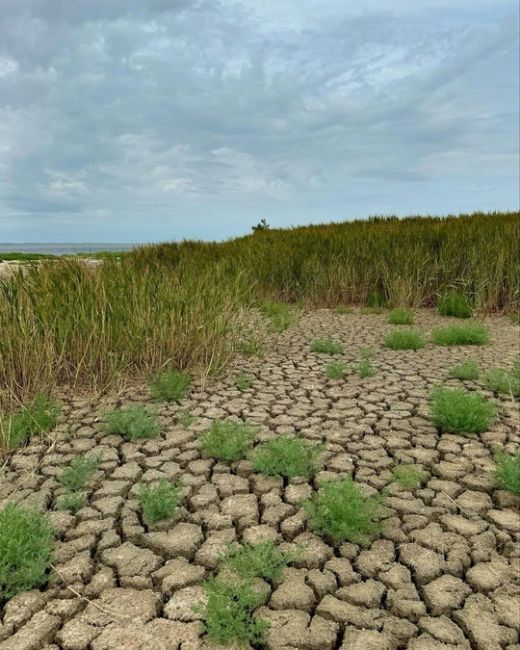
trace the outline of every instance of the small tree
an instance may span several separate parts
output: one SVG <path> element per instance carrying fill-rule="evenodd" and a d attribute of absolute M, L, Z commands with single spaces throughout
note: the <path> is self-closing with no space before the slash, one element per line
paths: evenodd
<path fill-rule="evenodd" d="M 267 223 L 265 219 L 261 219 L 259 223 L 256 225 L 252 227 L 253 232 L 257 233 L 256 232 L 268 230 L 270 227 L 268 223 Z"/>

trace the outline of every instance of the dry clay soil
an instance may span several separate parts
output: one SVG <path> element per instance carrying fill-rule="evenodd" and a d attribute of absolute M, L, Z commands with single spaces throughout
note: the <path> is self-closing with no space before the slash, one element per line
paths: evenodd
<path fill-rule="evenodd" d="M 29 446 L 13 455 L 0 474 L 0 507 L 11 500 L 48 510 L 58 535 L 49 586 L 15 596 L 0 609 L 0 650 L 193 650 L 206 645 L 200 617 L 193 607 L 204 602 L 202 582 L 217 569 L 217 560 L 230 544 L 274 540 L 296 557 L 257 614 L 271 623 L 265 644 L 268 649 L 349 650 L 520 649 L 519 499 L 495 486 L 493 448 L 519 449 L 519 409 L 508 397 L 499 396 L 500 416 L 487 433 L 478 436 L 440 435 L 429 419 L 429 393 L 439 383 L 455 387 L 464 383 L 447 377 L 451 365 L 475 357 L 484 369 L 499 365 L 510 367 L 519 347 L 519 327 L 501 316 L 486 319 L 493 335 L 488 346 L 441 348 L 430 343 L 419 352 L 386 350 L 383 337 L 391 328 L 384 315 L 338 314 L 321 310 L 305 314 L 282 335 L 268 335 L 263 358 L 238 359 L 222 380 L 194 388 L 181 404 L 156 404 L 165 431 L 157 439 L 134 443 L 103 434 L 101 415 L 109 402 L 77 396 L 67 401 L 54 443 Z M 201 456 L 197 437 L 216 418 L 237 418 L 260 426 L 260 440 L 281 434 L 294 434 L 326 445 L 323 470 L 310 482 L 255 474 L 247 461 L 227 465 Z M 370 492 L 387 487 L 382 535 L 365 548 L 349 543 L 333 547 L 309 530 L 300 504 L 323 480 L 351 475 Z M 76 516 L 54 510 L 62 489 L 56 478 L 76 454 L 101 453 L 102 465 L 89 484 L 88 503 Z M 162 478 L 183 482 L 183 501 L 177 519 L 150 526 L 143 522 L 136 497 L 136 486 Z M 377 376 L 364 379 L 353 373 L 341 380 L 328 380 L 323 372 L 331 357 L 309 351 L 313 338 L 331 336 L 345 345 L 343 360 L 355 366 L 362 348 L 372 347 Z M 429 476 L 418 490 L 408 491 L 392 481 L 391 468 L 397 463 L 417 463 Z M 145 387 L 130 387 L 110 405 L 150 401 Z M 425 332 L 450 320 L 422 310 L 417 325 Z M 240 392 L 233 379 L 243 371 L 255 378 L 251 389 Z M 197 418 L 187 428 L 175 422 L 178 409 L 189 409 Z M 478 382 L 464 382 L 466 388 L 488 394 Z"/>

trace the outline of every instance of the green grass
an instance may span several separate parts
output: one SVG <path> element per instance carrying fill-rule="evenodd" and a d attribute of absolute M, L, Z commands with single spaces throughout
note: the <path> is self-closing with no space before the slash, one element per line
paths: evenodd
<path fill-rule="evenodd" d="M 274 301 L 276 302 L 265 302 L 260 307 L 260 312 L 269 319 L 270 323 L 269 330 L 280 333 L 284 331 L 294 323 L 295 319 L 294 309 L 293 311 L 286 303 Z"/>
<path fill-rule="evenodd" d="M 507 490 L 516 496 L 520 496 L 520 450 L 512 455 L 502 451 L 497 451 L 495 455 L 496 467 L 495 473 L 497 484 L 503 489 Z"/>
<path fill-rule="evenodd" d="M 241 391 L 249 390 L 253 384 L 253 379 L 249 375 L 241 374 L 236 377 L 235 382 L 235 386 Z"/>
<path fill-rule="evenodd" d="M 480 374 L 480 368 L 477 361 L 471 359 L 451 368 L 449 372 L 449 377 L 456 378 L 462 380 L 475 380 L 479 378 Z"/>
<path fill-rule="evenodd" d="M 520 324 L 520 313 L 512 313 L 510 316 L 510 318 L 514 325 L 515 324 Z"/>
<path fill-rule="evenodd" d="M 492 369 L 485 373 L 483 379 L 486 387 L 496 393 L 508 394 L 514 397 L 520 397 L 520 356 L 515 363 L 513 369 L 509 371 L 499 368 Z"/>
<path fill-rule="evenodd" d="M 257 446 L 251 454 L 250 459 L 254 470 L 267 475 L 279 475 L 290 478 L 295 477 L 311 477 L 321 468 L 320 457 L 322 449 L 300 439 L 287 436 L 279 436 Z"/>
<path fill-rule="evenodd" d="M 257 429 L 242 423 L 237 423 L 230 420 L 215 420 L 208 430 L 201 435 L 200 442 L 202 451 L 207 456 L 229 462 L 237 461 L 245 457 L 246 453 L 252 445 L 257 435 Z"/>
<path fill-rule="evenodd" d="M 381 529 L 378 519 L 380 513 L 381 499 L 378 495 L 368 497 L 364 496 L 359 486 L 350 478 L 341 480 L 325 482 L 315 494 L 303 504 L 310 527 L 319 534 L 331 539 L 334 544 L 349 541 L 356 543 L 365 544 L 378 535 Z"/>
<path fill-rule="evenodd" d="M 203 612 L 205 630 L 210 641 L 219 645 L 229 645 L 236 644 L 237 646 L 262 645 L 269 626 L 267 622 L 254 617 L 254 611 L 265 601 L 265 595 L 257 590 L 248 581 L 228 581 L 212 577 L 204 583 L 204 589 L 207 600 L 207 604 Z"/>
<path fill-rule="evenodd" d="M 83 489 L 86 483 L 99 468 L 100 462 L 99 458 L 90 457 L 80 454 L 73 459 L 69 466 L 64 469 L 58 477 L 59 482 L 70 491 L 75 492 Z"/>
<path fill-rule="evenodd" d="M 396 350 L 408 349 L 417 350 L 424 347 L 425 343 L 421 333 L 417 331 L 409 330 L 394 330 L 387 335 L 385 339 L 385 345 L 390 348 Z"/>
<path fill-rule="evenodd" d="M 13 504 L 7 504 L 0 512 L 0 602 L 12 597 L 21 592 L 40 587 L 46 584 L 51 562 L 54 537 L 54 533 L 47 517 L 34 510 Z"/>
<path fill-rule="evenodd" d="M 270 581 L 281 579 L 284 569 L 290 560 L 289 556 L 281 551 L 273 542 L 269 541 L 255 544 L 247 544 L 243 546 L 235 546 L 221 558 L 221 563 L 226 566 L 232 569 L 244 579 L 249 579 L 260 578 Z"/>
<path fill-rule="evenodd" d="M 444 316 L 451 316 L 459 318 L 470 318 L 473 314 L 473 305 L 471 300 L 467 294 L 454 290 L 448 290 L 438 297 L 437 306 L 438 313 Z"/>
<path fill-rule="evenodd" d="M 337 305 L 334 309 L 334 313 L 341 315 L 351 314 L 353 311 L 352 307 L 351 307 L 344 305 Z"/>
<path fill-rule="evenodd" d="M 433 392 L 431 408 L 432 418 L 435 424 L 442 432 L 476 434 L 486 431 L 497 416 L 497 407 L 495 403 L 487 400 L 478 393 L 467 391 L 463 389 L 454 389 L 438 388 Z"/>
<path fill-rule="evenodd" d="M 474 322 L 469 322 L 463 324 L 450 326 L 441 328 L 436 328 L 432 330 L 432 338 L 435 344 L 443 346 L 462 345 L 482 345 L 488 342 L 489 338 L 489 330 L 485 325 Z"/>
<path fill-rule="evenodd" d="M 189 410 L 183 409 L 175 413 L 175 421 L 184 427 L 188 427 L 195 422 L 196 416 L 192 414 Z"/>
<path fill-rule="evenodd" d="M 334 380 L 343 378 L 346 374 L 348 370 L 347 364 L 342 362 L 332 362 L 327 365 L 325 371 L 327 377 Z"/>
<path fill-rule="evenodd" d="M 51 254 L 35 253 L 8 252 L 4 253 L 0 252 L 0 261 L 14 261 L 27 262 L 43 260 L 48 259 L 56 259 L 56 256 Z"/>
<path fill-rule="evenodd" d="M 362 359 L 357 368 L 358 375 L 362 378 L 368 378 L 376 375 L 377 371 L 369 359 Z"/>
<path fill-rule="evenodd" d="M 29 404 L 25 406 L 17 413 L 4 415 L 0 414 L 0 457 L 4 453 L 17 448 L 27 442 L 34 436 L 41 436 L 51 432 L 56 425 L 61 411 L 61 405 L 56 401 L 45 395 L 39 394 Z"/>
<path fill-rule="evenodd" d="M 396 465 L 392 470 L 392 474 L 396 482 L 403 487 L 410 490 L 418 488 L 428 476 L 428 474 L 420 468 L 411 464 Z"/>
<path fill-rule="evenodd" d="M 185 373 L 172 369 L 166 369 L 154 375 L 149 381 L 149 385 L 151 394 L 154 399 L 162 401 L 179 401 L 187 392 L 191 385 L 191 378 Z"/>
<path fill-rule="evenodd" d="M 161 427 L 154 413 L 144 406 L 138 405 L 132 405 L 115 410 L 105 416 L 105 428 L 107 433 L 121 435 L 126 439 L 132 441 L 140 439 L 153 438 L 158 436 L 161 431 Z"/>
<path fill-rule="evenodd" d="M 367 293 L 365 305 L 369 308 L 380 310 L 385 306 L 387 302 L 385 294 L 382 290 L 372 290 Z"/>
<path fill-rule="evenodd" d="M 398 308 L 391 310 L 388 316 L 388 323 L 395 325 L 409 325 L 413 324 L 415 315 L 413 311 L 405 308 Z"/>
<path fill-rule="evenodd" d="M 257 337 L 252 337 L 246 340 L 242 340 L 237 343 L 237 348 L 243 355 L 248 357 L 259 356 L 262 354 L 263 348 L 262 343 Z"/>
<path fill-rule="evenodd" d="M 177 484 L 173 484 L 164 479 L 152 485 L 142 485 L 138 491 L 138 498 L 143 514 L 145 520 L 149 522 L 155 522 L 166 519 L 172 518 L 175 514 L 181 497 L 180 492 L 180 486 Z"/>
<path fill-rule="evenodd" d="M 325 354 L 336 355 L 344 353 L 344 348 L 342 344 L 338 342 L 328 338 L 321 338 L 313 341 L 311 345 L 311 351 L 316 353 Z"/>
<path fill-rule="evenodd" d="M 56 509 L 66 511 L 74 515 L 83 508 L 86 503 L 86 496 L 84 492 L 70 492 L 61 496 L 58 500 L 56 505 Z"/>

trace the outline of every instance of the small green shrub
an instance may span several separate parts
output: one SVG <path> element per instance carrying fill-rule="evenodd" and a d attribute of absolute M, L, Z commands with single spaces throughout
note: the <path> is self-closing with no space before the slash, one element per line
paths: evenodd
<path fill-rule="evenodd" d="M 502 451 L 498 451 L 495 456 L 496 465 L 497 465 L 495 474 L 498 485 L 502 488 L 509 491 L 515 495 L 520 496 L 520 451 L 514 454 L 509 454 Z"/>
<path fill-rule="evenodd" d="M 349 314 L 353 312 L 352 308 L 345 305 L 339 305 L 334 308 L 334 312 L 337 314 L 344 315 Z"/>
<path fill-rule="evenodd" d="M 34 510 L 10 503 L 0 510 L 0 601 L 10 598 L 21 592 L 42 586 L 47 582 L 51 560 L 54 536 L 52 527 L 47 517 Z"/>
<path fill-rule="evenodd" d="M 257 338 L 253 337 L 246 340 L 240 341 L 237 345 L 238 350 L 245 356 L 249 357 L 256 356 L 260 356 L 262 353 L 262 342 Z"/>
<path fill-rule="evenodd" d="M 487 387 L 494 392 L 506 394 L 516 397 L 520 397 L 520 357 L 511 372 L 498 368 L 492 369 L 484 374 L 484 382 Z"/>
<path fill-rule="evenodd" d="M 478 364 L 475 360 L 470 359 L 452 368 L 449 373 L 450 377 L 451 377 L 463 380 L 475 380 L 479 378 L 480 372 L 480 368 Z"/>
<path fill-rule="evenodd" d="M 106 431 L 111 434 L 117 434 L 121 435 L 128 440 L 135 440 L 145 438 L 153 438 L 159 435 L 161 431 L 161 427 L 155 415 L 144 406 L 136 405 L 133 405 L 115 410 L 107 414 L 105 420 Z"/>
<path fill-rule="evenodd" d="M 376 370 L 369 359 L 363 359 L 358 366 L 357 372 L 361 378 L 366 378 L 371 377 L 377 374 Z"/>
<path fill-rule="evenodd" d="M 326 375 L 329 379 L 341 379 L 346 375 L 348 368 L 347 364 L 340 362 L 334 362 L 328 364 L 325 369 Z"/>
<path fill-rule="evenodd" d="M 74 515 L 83 508 L 86 502 L 86 496 L 84 492 L 71 492 L 65 494 L 58 499 L 56 506 L 57 509 L 67 511 Z"/>
<path fill-rule="evenodd" d="M 388 323 L 396 325 L 411 325 L 414 320 L 414 312 L 408 309 L 402 308 L 397 308 L 389 312 L 388 318 Z"/>
<path fill-rule="evenodd" d="M 511 320 L 514 324 L 520 324 L 520 313 L 512 313 L 510 316 Z"/>
<path fill-rule="evenodd" d="M 254 611 L 265 601 L 265 595 L 257 590 L 248 582 L 234 581 L 228 581 L 212 577 L 204 583 L 204 589 L 207 600 L 203 613 L 205 630 L 211 642 L 221 645 L 259 645 L 263 643 L 265 634 L 269 627 L 267 622 L 254 617 Z"/>
<path fill-rule="evenodd" d="M 283 570 L 291 559 L 272 542 L 268 541 L 255 544 L 250 544 L 242 546 L 235 546 L 225 555 L 221 559 L 222 564 L 231 568 L 244 579 L 248 579 L 261 578 L 265 580 L 279 580 L 282 576 Z"/>
<path fill-rule="evenodd" d="M 180 424 L 184 427 L 188 427 L 193 424 L 196 418 L 189 410 L 184 409 L 177 412 L 175 416 L 176 422 Z"/>
<path fill-rule="evenodd" d="M 61 410 L 60 404 L 46 395 L 40 394 L 29 404 L 23 407 L 19 413 L 6 416 L 0 416 L 0 436 L 6 441 L 0 445 L 13 450 L 28 441 L 31 437 L 48 433 L 56 426 Z"/>
<path fill-rule="evenodd" d="M 149 522 L 155 522 L 173 517 L 177 509 L 180 499 L 180 486 L 177 484 L 173 484 L 163 479 L 152 485 L 143 485 L 139 488 L 138 495 L 138 499 L 142 509 L 144 519 Z"/>
<path fill-rule="evenodd" d="M 210 427 L 201 437 L 201 449 L 208 456 L 221 460 L 230 462 L 242 459 L 254 441 L 257 435 L 257 430 L 247 425 L 228 420 L 215 420 Z"/>
<path fill-rule="evenodd" d="M 470 318 L 473 314 L 473 305 L 468 295 L 455 290 L 449 290 L 440 296 L 437 303 L 437 307 L 438 313 L 444 316 L 451 316 L 459 318 Z"/>
<path fill-rule="evenodd" d="M 343 346 L 338 342 L 331 339 L 326 338 L 316 339 L 316 340 L 312 342 L 311 347 L 311 351 L 318 353 L 335 355 L 338 354 L 343 354 L 344 350 Z"/>
<path fill-rule="evenodd" d="M 396 465 L 392 470 L 392 473 L 395 481 L 403 487 L 410 490 L 414 489 L 420 486 L 423 481 L 428 477 L 428 474 L 418 467 L 411 464 Z"/>
<path fill-rule="evenodd" d="M 295 319 L 294 313 L 287 304 L 280 302 L 265 302 L 260 307 L 260 312 L 270 320 L 270 331 L 281 332 L 288 328 L 293 323 Z"/>
<path fill-rule="evenodd" d="M 253 384 L 253 379 L 249 376 L 245 374 L 239 374 L 235 380 L 235 386 L 241 391 L 249 390 Z"/>
<path fill-rule="evenodd" d="M 250 458 L 255 471 L 268 475 L 280 475 L 286 477 L 312 477 L 319 469 L 321 465 L 319 459 L 321 448 L 312 445 L 300 439 L 286 436 L 278 436 L 256 447 Z"/>
<path fill-rule="evenodd" d="M 364 544 L 374 538 L 380 531 L 381 527 L 377 520 L 380 512 L 381 502 L 380 495 L 365 497 L 357 484 L 350 477 L 342 480 L 325 482 L 315 494 L 303 504 L 311 528 L 321 535 L 327 536 L 335 543 L 347 541 Z"/>
<path fill-rule="evenodd" d="M 455 389 L 437 388 L 432 395 L 432 418 L 437 427 L 443 431 L 454 433 L 481 433 L 487 430 L 497 414 L 497 408 L 495 403 L 487 400 L 477 392 L 469 392 L 463 389 Z"/>
<path fill-rule="evenodd" d="M 432 338 L 435 344 L 444 346 L 459 345 L 482 345 L 488 342 L 489 338 L 489 331 L 487 327 L 479 323 L 469 322 L 468 323 L 440 328 L 435 328 L 432 332 Z"/>
<path fill-rule="evenodd" d="M 187 374 L 177 370 L 171 369 L 166 369 L 154 375 L 149 381 L 149 385 L 151 394 L 154 399 L 164 401 L 179 401 L 187 392 L 191 385 L 191 378 Z"/>
<path fill-rule="evenodd" d="M 64 469 L 58 477 L 58 481 L 65 487 L 72 492 L 82 490 L 89 479 L 99 468 L 100 462 L 100 458 L 87 457 L 81 454 L 74 458 L 68 467 Z"/>
<path fill-rule="evenodd" d="M 392 349 L 408 349 L 417 350 L 425 346 L 423 338 L 420 332 L 411 330 L 394 330 L 388 334 L 385 340 L 385 345 Z"/>

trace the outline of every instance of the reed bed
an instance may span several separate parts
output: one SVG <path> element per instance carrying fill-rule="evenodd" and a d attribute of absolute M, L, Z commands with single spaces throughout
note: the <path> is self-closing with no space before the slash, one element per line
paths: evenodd
<path fill-rule="evenodd" d="M 434 306 L 440 294 L 454 288 L 468 296 L 475 308 L 488 311 L 517 311 L 520 305 L 520 282 L 518 244 L 520 237 L 519 213 L 495 213 L 443 218 L 423 217 L 374 219 L 285 230 L 260 230 L 249 236 L 221 243 L 185 242 L 142 247 L 92 266 L 81 260 L 53 260 L 0 279 L 0 404 L 11 405 L 39 392 L 52 390 L 58 384 L 82 385 L 103 389 L 120 376 L 149 373 L 168 366 L 206 373 L 221 370 L 232 352 L 240 327 L 241 309 L 267 301 L 300 302 L 308 307 L 364 304 L 374 295 L 388 307 Z"/>

